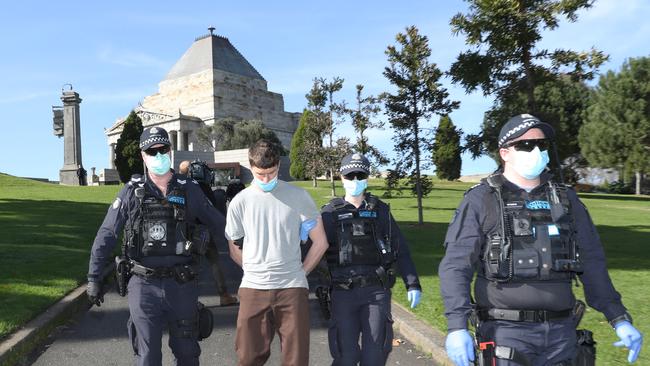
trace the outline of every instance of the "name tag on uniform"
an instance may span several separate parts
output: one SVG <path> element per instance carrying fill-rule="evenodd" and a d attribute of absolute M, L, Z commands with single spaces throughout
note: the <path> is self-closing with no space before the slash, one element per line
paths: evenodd
<path fill-rule="evenodd" d="M 176 204 L 183 205 L 185 204 L 185 200 L 184 197 L 180 196 L 168 196 L 167 199 L 170 203 L 174 203 Z"/>
<path fill-rule="evenodd" d="M 353 218 L 353 214 L 348 212 L 349 213 L 339 214 L 338 216 L 338 220 L 342 220 L 349 219 Z"/>
<path fill-rule="evenodd" d="M 358 212 L 359 213 L 359 217 L 370 218 L 375 218 L 377 217 L 377 213 L 375 211 L 371 211 L 363 210 Z"/>
<path fill-rule="evenodd" d="M 548 226 L 548 230 L 549 236 L 557 236 L 559 235 L 559 231 L 558 227 L 554 224 L 549 224 Z"/>

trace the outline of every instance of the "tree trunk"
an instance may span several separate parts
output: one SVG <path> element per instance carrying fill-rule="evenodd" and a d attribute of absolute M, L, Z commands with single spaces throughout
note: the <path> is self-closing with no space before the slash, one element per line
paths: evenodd
<path fill-rule="evenodd" d="M 334 178 L 334 171 L 331 167 L 330 169 L 330 175 L 331 191 L 331 195 L 332 197 L 336 197 L 336 190 Z"/>
<path fill-rule="evenodd" d="M 528 109 L 527 113 L 535 115 L 537 114 L 536 105 L 534 95 L 534 91 L 535 85 L 532 72 L 531 53 L 531 46 L 528 44 L 523 44 L 518 45 L 522 48 L 522 61 L 526 80 L 525 81 L 527 100 L 527 105 Z M 525 15 L 524 3 L 523 1 L 519 1 L 519 12 Z"/>
<path fill-rule="evenodd" d="M 635 194 L 637 195 L 641 195 L 641 190 L 642 174 L 640 171 L 636 171 L 635 174 L 636 179 L 635 190 Z"/>
<path fill-rule="evenodd" d="M 315 175 L 312 178 L 312 185 L 314 188 L 317 187 L 317 179 Z"/>
<path fill-rule="evenodd" d="M 420 157 L 418 125 L 416 122 L 414 125 L 414 130 L 415 142 L 414 149 L 416 173 L 416 189 L 418 209 L 418 224 L 423 226 L 423 219 L 422 196 L 422 191 L 420 175 Z"/>

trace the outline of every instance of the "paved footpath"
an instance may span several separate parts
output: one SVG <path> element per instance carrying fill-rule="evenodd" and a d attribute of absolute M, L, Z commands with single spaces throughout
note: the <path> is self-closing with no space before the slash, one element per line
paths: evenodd
<path fill-rule="evenodd" d="M 128 317 L 128 305 L 126 299 L 119 296 L 114 290 L 105 295 L 105 301 L 100 308 L 93 306 L 89 311 L 81 313 L 54 332 L 45 346 L 33 353 L 26 364 L 38 366 L 100 365 L 133 365 L 132 350 L 127 339 L 126 324 Z M 202 365 L 236 365 L 237 360 L 234 348 L 234 339 L 238 306 L 220 307 L 214 284 L 207 267 L 202 270 L 200 283 L 201 293 L 200 299 L 214 314 L 214 330 L 211 336 L 200 343 L 202 351 L 200 359 Z M 315 297 L 310 293 L 311 319 L 310 365 L 323 366 L 332 364 L 328 347 L 326 322 L 322 317 Z M 415 366 L 436 364 L 431 358 L 414 349 L 413 345 L 406 342 L 393 348 L 387 364 Z M 226 253 L 222 253 L 222 260 L 230 291 L 235 291 L 241 278 L 241 270 L 228 258 Z M 276 335 L 272 345 L 272 354 L 266 365 L 280 365 L 279 341 Z M 173 356 L 167 344 L 168 337 L 165 333 L 163 341 L 163 365 L 173 365 Z M 396 339 L 403 338 L 396 332 Z"/>

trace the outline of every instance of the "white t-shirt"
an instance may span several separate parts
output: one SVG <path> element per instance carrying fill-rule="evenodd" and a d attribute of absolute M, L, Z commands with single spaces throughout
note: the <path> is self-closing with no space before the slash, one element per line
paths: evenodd
<path fill-rule="evenodd" d="M 229 240 L 235 240 L 243 238 L 242 265 L 244 273 L 240 287 L 259 289 L 272 289 L 302 287 L 308 288 L 306 276 L 302 268 L 299 231 L 302 221 L 318 218 L 320 214 L 308 191 L 279 180 L 277 186 L 270 192 L 264 192 L 253 184 L 242 191 L 233 198 L 228 208 L 227 220 L 225 232 Z"/>

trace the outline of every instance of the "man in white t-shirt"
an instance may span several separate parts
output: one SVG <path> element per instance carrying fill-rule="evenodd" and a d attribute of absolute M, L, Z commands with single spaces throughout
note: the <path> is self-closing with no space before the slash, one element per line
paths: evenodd
<path fill-rule="evenodd" d="M 310 329 L 307 274 L 317 265 L 328 246 L 319 211 L 308 192 L 278 179 L 280 153 L 279 147 L 266 140 L 261 140 L 249 149 L 249 160 L 254 179 L 252 184 L 233 198 L 228 208 L 226 232 L 229 242 L 231 256 L 235 262 L 242 266 L 244 273 L 238 294 L 240 299 L 235 346 L 240 366 L 263 365 L 270 355 L 270 345 L 276 331 L 281 338 L 282 365 L 303 366 L 309 364 L 309 335 Z M 316 222 L 315 226 L 308 232 L 313 244 L 304 261 L 301 261 L 300 240 L 301 225 Z"/>

